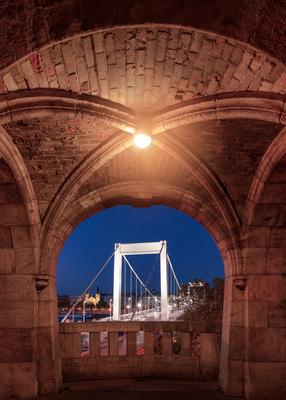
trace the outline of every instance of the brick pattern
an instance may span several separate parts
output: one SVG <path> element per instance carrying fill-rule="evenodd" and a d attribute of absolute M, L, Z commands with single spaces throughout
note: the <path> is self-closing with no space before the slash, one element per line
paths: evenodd
<path fill-rule="evenodd" d="M 87 194 L 96 189 L 100 189 L 118 183 L 137 181 L 162 182 L 179 187 L 186 188 L 192 186 L 195 193 L 203 191 L 198 182 L 192 177 L 187 169 L 163 151 L 157 147 L 153 146 L 146 153 L 141 150 L 133 147 L 123 152 L 116 156 L 102 167 L 98 169 L 94 175 L 80 188 L 76 195 L 77 199 Z M 124 192 L 120 195 L 124 196 Z M 202 194 L 206 196 L 205 192 Z"/>
<path fill-rule="evenodd" d="M 50 202 L 60 186 L 76 165 L 100 143 L 112 134 L 114 130 L 103 125 L 89 117 L 80 114 L 76 117 L 70 118 L 57 117 L 53 120 L 45 118 L 26 121 L 11 122 L 5 126 L 24 159 L 31 177 L 42 217 Z M 196 152 L 201 160 L 216 174 L 225 187 L 227 192 L 235 203 L 239 214 L 243 215 L 244 207 L 249 188 L 260 159 L 273 138 L 280 131 L 280 126 L 270 123 L 252 121 L 250 126 L 248 120 L 225 120 L 200 123 L 161 134 L 167 136 L 171 134 L 187 147 Z M 142 180 L 163 182 L 186 189 L 209 202 L 208 194 L 201 184 L 193 176 L 188 169 L 154 145 L 145 152 L 133 147 L 116 156 L 97 171 L 81 188 L 77 195 L 78 199 L 95 189 L 99 189 L 116 183 Z"/>
<path fill-rule="evenodd" d="M 140 27 L 141 28 L 124 28 L 95 33 L 71 39 L 45 48 L 28 56 L 4 70 L 0 75 L 0 93 L 29 88 L 59 88 L 79 93 L 86 93 L 95 95 L 136 108 L 156 109 L 198 96 L 210 95 L 222 92 L 252 90 L 270 91 L 286 93 L 286 73 L 285 66 L 273 58 L 233 40 L 189 29 Z"/>
<path fill-rule="evenodd" d="M 77 164 L 91 151 L 101 142 L 113 133 L 114 129 L 106 126 L 92 118 L 85 115 L 79 114 L 77 117 L 69 118 L 58 117 L 52 120 L 48 118 L 39 119 L 35 118 L 27 121 L 20 121 L 7 124 L 5 128 L 11 136 L 21 154 L 24 159 L 34 187 L 41 215 L 43 215 L 53 196 L 57 191 L 60 185 Z"/>
<path fill-rule="evenodd" d="M 264 122 L 255 120 L 239 119 L 233 120 L 220 120 L 209 122 L 196 123 L 182 128 L 177 128 L 173 133 L 179 141 L 196 153 L 201 159 L 205 161 L 211 170 L 214 171 L 226 189 L 241 216 L 243 216 L 245 204 L 252 181 L 260 160 L 273 139 L 279 133 L 281 126 L 277 124 Z"/>
<path fill-rule="evenodd" d="M 280 125 L 252 120 L 250 125 L 248 120 L 235 120 L 213 121 L 193 124 L 189 127 L 178 128 L 160 135 L 161 137 L 171 135 L 176 138 L 188 148 L 195 152 L 198 156 L 219 179 L 235 205 L 239 214 L 243 217 L 245 204 L 252 180 L 260 160 L 269 145 L 281 128 Z M 134 181 L 145 181 L 162 182 L 185 189 L 205 200 L 207 204 L 211 204 L 211 200 L 205 188 L 196 179 L 188 169 L 156 146 L 152 146 L 146 153 L 135 148 L 131 148 L 116 156 L 96 172 L 78 191 L 76 198 L 84 196 L 93 190 L 103 188 L 116 183 Z M 121 192 L 121 198 L 125 194 Z"/>

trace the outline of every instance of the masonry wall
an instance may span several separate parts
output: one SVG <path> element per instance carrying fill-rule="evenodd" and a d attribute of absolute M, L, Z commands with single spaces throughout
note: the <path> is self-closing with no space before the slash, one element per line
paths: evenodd
<path fill-rule="evenodd" d="M 220 350 L 220 334 L 216 332 L 200 332 L 193 329 L 190 323 L 180 322 L 125 322 L 70 324 L 60 324 L 60 347 L 64 381 L 71 381 L 90 380 L 100 377 L 109 378 L 148 377 L 183 378 L 216 380 L 218 375 Z M 90 346 L 82 346 L 87 337 L 88 332 Z"/>

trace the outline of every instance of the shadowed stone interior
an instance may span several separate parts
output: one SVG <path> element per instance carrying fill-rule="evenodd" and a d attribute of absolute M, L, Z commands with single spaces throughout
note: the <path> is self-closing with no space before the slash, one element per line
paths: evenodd
<path fill-rule="evenodd" d="M 164 325 L 163 353 L 157 363 L 161 375 L 199 377 L 213 373 L 225 395 L 253 399 L 284 399 L 286 395 L 286 347 L 285 192 L 286 117 L 285 100 L 286 79 L 285 64 L 285 7 L 283 1 L 191 1 L 165 1 L 163 6 L 156 1 L 101 2 L 65 0 L 36 2 L 3 0 L 0 7 L 0 170 L 0 399 L 16 398 L 31 399 L 46 394 L 56 394 L 62 386 L 62 379 L 90 379 L 91 370 L 102 376 L 110 365 L 114 374 L 155 374 L 156 355 L 147 353 L 141 361 L 134 352 L 136 330 L 142 328 L 131 323 L 125 326 L 129 339 L 127 359 L 118 359 L 116 338 L 123 327 L 108 325 L 112 354 L 100 365 L 98 358 L 98 332 L 94 326 L 85 326 L 93 340 L 92 358 L 86 360 L 78 357 L 80 336 L 76 325 L 58 328 L 56 282 L 57 257 L 66 239 L 80 222 L 99 211 L 117 204 L 129 204 L 142 207 L 158 204 L 165 204 L 185 212 L 206 227 L 218 245 L 224 262 L 226 280 L 222 332 L 216 336 L 200 328 L 195 334 L 189 326 L 177 325 L 186 343 L 184 357 L 171 359 L 170 344 L 172 327 Z M 144 151 L 134 147 L 132 134 L 141 120 L 147 121 L 153 137 L 152 145 Z M 146 336 L 152 341 L 153 326 L 144 326 Z"/>

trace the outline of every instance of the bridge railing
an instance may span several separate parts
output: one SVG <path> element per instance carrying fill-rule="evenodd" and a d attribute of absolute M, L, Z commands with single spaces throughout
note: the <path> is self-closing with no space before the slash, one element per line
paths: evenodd
<path fill-rule="evenodd" d="M 151 376 L 181 378 L 201 378 L 216 379 L 218 373 L 220 350 L 220 334 L 216 332 L 210 332 L 206 329 L 184 321 L 138 321 L 134 322 L 120 321 L 112 322 L 78 323 L 59 324 L 60 348 L 62 360 L 64 381 L 76 381 L 94 379 L 101 377 L 136 377 Z"/>

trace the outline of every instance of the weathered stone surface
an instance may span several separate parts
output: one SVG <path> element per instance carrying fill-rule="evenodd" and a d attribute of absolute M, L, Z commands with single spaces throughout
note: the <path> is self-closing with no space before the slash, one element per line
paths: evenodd
<path fill-rule="evenodd" d="M 279 2 L 232 2 L 221 0 L 194 7 L 193 1 L 173 2 L 166 0 L 163 7 L 128 1 L 126 7 L 112 0 L 101 6 L 70 0 L 29 5 L 29 1 L 15 5 L 3 0 L 0 16 L 0 111 L 2 128 L 0 134 L 0 281 L 1 319 L 0 370 L 0 398 L 29 398 L 58 391 L 61 379 L 56 316 L 56 261 L 61 247 L 76 225 L 94 213 L 117 204 L 130 204 L 143 207 L 155 204 L 164 204 L 178 209 L 195 218 L 209 230 L 220 249 L 225 266 L 226 283 L 220 367 L 220 382 L 225 394 L 253 399 L 285 397 L 285 305 L 286 177 L 286 141 L 284 137 L 286 76 L 285 67 L 279 59 L 285 59 L 285 11 Z M 218 334 L 190 332 L 190 326 L 178 323 L 147 324 L 114 325 L 109 332 L 110 355 L 100 357 L 98 329 L 108 329 L 108 324 L 88 326 L 91 331 L 91 358 L 80 358 L 80 325 L 61 327 L 60 340 L 65 379 L 141 375 L 191 377 L 216 377 L 218 366 Z M 137 123 L 137 113 L 150 111 L 155 122 L 153 146 L 143 151 L 133 148 L 129 132 Z M 145 328 L 145 355 L 136 356 L 136 332 Z M 118 332 L 128 332 L 126 355 L 118 356 Z M 180 352 L 174 356 L 171 346 L 173 330 L 177 332 L 181 342 Z M 47 286 L 38 294 L 35 287 L 41 271 L 47 278 Z M 154 350 L 154 331 L 164 331 L 162 342 Z M 118 123 L 119 113 L 124 113 L 127 126 Z M 163 114 L 157 110 L 170 106 Z"/>
<path fill-rule="evenodd" d="M 256 50 L 234 41 L 230 44 L 225 38 L 185 29 L 177 29 L 175 45 L 172 28 L 167 27 L 163 30 L 159 27 L 153 29 L 151 36 L 145 29 L 137 28 L 131 31 L 127 28 L 86 35 L 82 38 L 77 37 L 46 48 L 42 51 L 33 54 L 12 67 L 5 69 L 2 76 L 3 82 L 2 92 L 13 91 L 22 88 L 24 78 L 28 88 L 43 87 L 56 87 L 81 93 L 95 94 L 137 108 L 158 108 L 197 96 L 207 95 L 232 90 L 261 90 L 285 93 L 286 87 L 283 65 L 278 61 Z M 125 88 L 120 87 L 120 76 L 126 76 L 124 82 Z M 129 94 L 136 85 L 136 96 Z M 96 85 L 96 76 L 99 81 L 99 86 Z M 118 89 L 121 93 L 118 98 Z"/>

